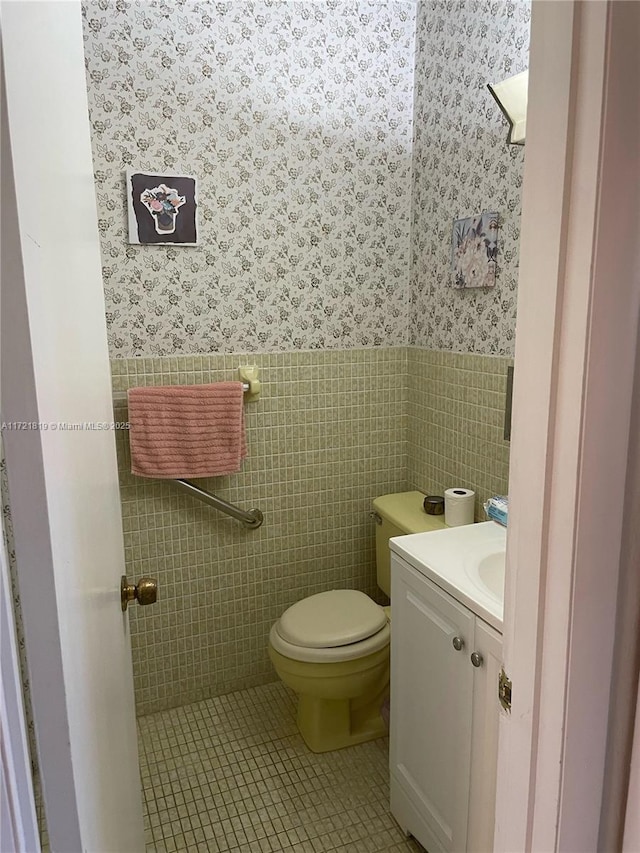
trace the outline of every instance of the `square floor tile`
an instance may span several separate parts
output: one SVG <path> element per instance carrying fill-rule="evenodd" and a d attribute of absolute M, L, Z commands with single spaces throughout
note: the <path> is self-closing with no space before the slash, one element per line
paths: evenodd
<path fill-rule="evenodd" d="M 260 853 L 325 853 L 329 851 L 364 853 L 423 851 L 420 844 L 404 836 L 389 812 L 388 744 L 386 738 L 318 756 L 307 749 L 295 725 L 295 696 L 283 685 L 277 682 L 146 716 L 139 720 L 140 763 L 143 788 L 147 853 L 206 851 L 212 853 L 256 851 Z"/>

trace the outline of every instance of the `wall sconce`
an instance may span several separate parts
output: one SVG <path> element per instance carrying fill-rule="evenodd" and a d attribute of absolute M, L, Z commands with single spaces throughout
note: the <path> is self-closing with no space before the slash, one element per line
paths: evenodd
<path fill-rule="evenodd" d="M 488 84 L 488 88 L 493 96 L 510 126 L 507 141 L 510 144 L 524 145 L 525 140 L 527 105 L 528 83 L 528 70 L 527 70 L 494 85 Z"/>

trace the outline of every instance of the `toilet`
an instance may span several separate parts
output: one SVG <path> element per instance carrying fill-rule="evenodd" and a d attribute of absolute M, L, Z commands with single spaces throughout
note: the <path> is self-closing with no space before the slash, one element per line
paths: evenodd
<path fill-rule="evenodd" d="M 379 711 L 388 695 L 389 681 L 390 608 L 380 606 L 359 590 L 343 589 L 324 592 L 305 598 L 289 607 L 270 630 L 269 655 L 279 678 L 298 694 L 297 725 L 306 744 L 315 753 L 325 752 L 368 741 L 386 734 L 386 726 Z M 444 516 L 427 515 L 423 508 L 424 493 L 413 491 L 380 496 L 374 500 L 372 514 L 376 522 L 376 562 L 378 587 L 390 597 L 390 554 L 388 544 L 390 537 L 444 528 Z"/>

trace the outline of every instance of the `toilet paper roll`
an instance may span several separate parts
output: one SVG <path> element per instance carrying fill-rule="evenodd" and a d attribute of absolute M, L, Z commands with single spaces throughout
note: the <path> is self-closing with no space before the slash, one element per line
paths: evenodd
<path fill-rule="evenodd" d="M 447 526 L 452 527 L 474 523 L 475 492 L 471 490 L 457 487 L 446 490 L 444 494 L 445 504 L 445 522 Z"/>

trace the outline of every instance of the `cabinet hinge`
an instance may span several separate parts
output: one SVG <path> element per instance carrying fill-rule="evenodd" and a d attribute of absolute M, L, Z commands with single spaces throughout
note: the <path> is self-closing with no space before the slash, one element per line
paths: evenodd
<path fill-rule="evenodd" d="M 505 672 L 504 668 L 502 668 L 499 676 L 498 691 L 498 695 L 501 706 L 504 710 L 509 712 L 511 711 L 512 693 L 512 683 Z"/>

